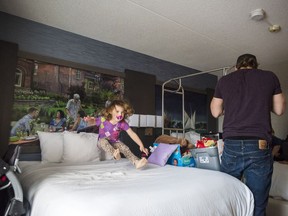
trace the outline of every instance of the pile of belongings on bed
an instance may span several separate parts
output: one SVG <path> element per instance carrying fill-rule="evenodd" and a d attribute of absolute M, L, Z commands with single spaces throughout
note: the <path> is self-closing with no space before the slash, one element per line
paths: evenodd
<path fill-rule="evenodd" d="M 161 146 L 161 149 L 165 148 L 165 144 L 167 147 L 163 152 L 167 152 L 168 147 L 169 146 L 173 145 L 174 149 L 171 153 L 167 159 L 168 159 L 166 163 L 172 165 L 176 166 L 180 166 L 195 167 L 195 162 L 190 151 L 191 149 L 195 148 L 195 145 L 191 143 L 191 142 L 184 138 L 179 138 L 167 135 L 158 136 L 153 145 L 153 147 L 150 147 L 150 152 L 152 152 L 160 146 Z M 158 157 L 160 157 L 164 154 L 159 154 Z M 148 160 L 149 162 L 149 157 Z"/>
<path fill-rule="evenodd" d="M 214 170 L 220 170 L 220 162 L 218 150 L 217 145 L 217 140 L 212 136 L 203 136 L 197 141 L 195 145 L 188 140 L 184 138 L 179 138 L 167 135 L 160 135 L 155 141 L 152 148 L 150 146 L 150 152 L 152 152 L 148 159 L 149 162 L 163 166 L 167 163 L 168 164 L 176 166 L 196 167 L 198 168 Z M 169 155 L 167 157 L 168 148 L 170 151 L 171 147 L 173 148 Z M 168 160 L 164 161 L 165 156 Z"/>

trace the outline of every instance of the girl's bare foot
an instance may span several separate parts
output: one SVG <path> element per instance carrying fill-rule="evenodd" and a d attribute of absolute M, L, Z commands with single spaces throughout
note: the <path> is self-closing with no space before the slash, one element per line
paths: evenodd
<path fill-rule="evenodd" d="M 136 169 L 139 169 L 145 166 L 147 163 L 148 162 L 146 158 L 142 158 L 142 159 L 136 161 L 135 164 Z"/>

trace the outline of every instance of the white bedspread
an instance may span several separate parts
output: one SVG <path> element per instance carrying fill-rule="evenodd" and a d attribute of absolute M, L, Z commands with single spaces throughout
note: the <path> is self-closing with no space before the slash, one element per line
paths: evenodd
<path fill-rule="evenodd" d="M 216 215 L 223 216 L 246 216 L 253 215 L 254 202 L 252 194 L 248 188 L 238 180 L 230 176 L 220 172 L 194 168 L 182 167 L 176 167 L 169 165 L 162 167 L 150 164 L 145 168 L 141 170 L 136 170 L 126 158 L 119 161 L 106 161 L 82 164 L 54 164 L 48 163 L 44 164 L 32 162 L 21 162 L 22 173 L 19 177 L 23 187 L 24 193 L 32 206 L 31 212 L 31 216 L 79 216 L 86 215 L 113 216 L 187 216 L 195 215 L 204 216 Z"/>

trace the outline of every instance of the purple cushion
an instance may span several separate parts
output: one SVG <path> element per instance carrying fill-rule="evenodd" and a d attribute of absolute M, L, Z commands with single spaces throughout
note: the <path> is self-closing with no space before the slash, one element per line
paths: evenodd
<path fill-rule="evenodd" d="M 174 145 L 159 143 L 158 146 L 152 153 L 149 157 L 148 160 L 149 163 L 152 163 L 160 166 L 164 166 L 167 162 L 172 153 L 175 151 L 178 145 Z"/>

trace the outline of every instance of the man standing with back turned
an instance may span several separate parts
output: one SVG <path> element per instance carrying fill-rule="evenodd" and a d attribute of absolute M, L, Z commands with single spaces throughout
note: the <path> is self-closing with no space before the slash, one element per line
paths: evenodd
<path fill-rule="evenodd" d="M 253 193 L 255 206 L 254 211 L 254 216 L 259 216 L 266 215 L 265 211 L 268 201 L 272 175 L 273 171 L 273 159 L 270 146 L 272 138 L 271 117 L 271 111 L 277 115 L 283 115 L 285 108 L 285 98 L 282 92 L 279 80 L 275 74 L 271 72 L 258 69 L 258 65 L 256 57 L 250 54 L 245 54 L 238 57 L 236 65 L 237 70 L 223 77 L 218 81 L 213 98 L 210 105 L 211 113 L 216 118 L 224 114 L 223 132 L 224 146 L 221 163 L 221 171 L 231 175 L 243 181 Z"/>

